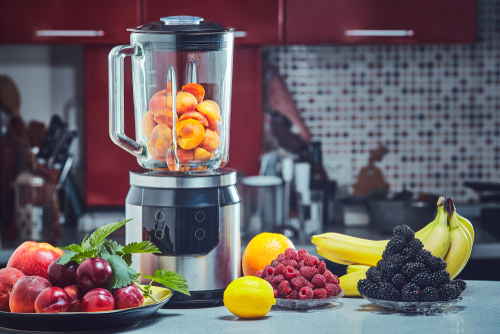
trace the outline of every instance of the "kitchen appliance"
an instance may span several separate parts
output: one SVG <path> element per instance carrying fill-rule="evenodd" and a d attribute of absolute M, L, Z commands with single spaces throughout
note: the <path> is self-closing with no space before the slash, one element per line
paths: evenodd
<path fill-rule="evenodd" d="M 141 273 L 152 274 L 157 270 L 175 271 L 186 278 L 191 297 L 175 292 L 169 304 L 190 303 L 221 303 L 225 289 L 231 281 L 239 277 L 241 269 L 240 226 L 240 198 L 236 188 L 236 171 L 225 167 L 228 160 L 230 107 L 234 30 L 198 17 L 174 16 L 131 29 L 131 44 L 113 48 L 109 56 L 110 136 L 115 143 L 136 157 L 141 168 L 130 171 L 130 190 L 126 199 L 125 215 L 131 222 L 126 225 L 126 243 L 149 240 L 159 248 L 162 254 L 135 254 L 133 260 L 133 267 Z M 123 61 L 126 56 L 131 56 L 132 66 L 136 141 L 124 135 L 123 113 Z"/>

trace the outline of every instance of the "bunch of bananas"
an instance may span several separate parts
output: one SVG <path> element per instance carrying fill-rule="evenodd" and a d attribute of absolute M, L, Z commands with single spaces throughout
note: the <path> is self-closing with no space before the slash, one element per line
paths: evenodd
<path fill-rule="evenodd" d="M 420 239 L 424 245 L 424 249 L 428 250 L 435 256 L 443 258 L 447 263 L 447 269 L 452 279 L 460 273 L 469 259 L 474 241 L 474 231 L 471 222 L 459 215 L 454 208 L 453 199 L 441 197 L 437 203 L 438 211 L 435 219 L 415 234 L 415 238 Z M 366 270 L 372 266 L 376 266 L 378 261 L 382 259 L 382 254 L 389 240 L 376 241 L 353 237 L 337 233 L 326 233 L 314 236 L 310 239 L 315 246 L 318 254 L 333 262 L 348 266 L 346 275 L 339 277 L 340 285 L 345 291 L 345 296 L 359 296 L 357 289 L 357 281 L 366 278 Z"/>

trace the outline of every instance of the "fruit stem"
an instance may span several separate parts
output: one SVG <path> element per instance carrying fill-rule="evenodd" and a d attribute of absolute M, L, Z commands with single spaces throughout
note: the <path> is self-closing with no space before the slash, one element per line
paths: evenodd
<path fill-rule="evenodd" d="M 143 288 L 134 282 L 133 284 L 139 288 L 143 293 L 145 296 L 150 298 L 156 303 L 160 302 L 153 296 L 153 295 L 149 293 L 149 289 L 147 290 Z M 151 285 L 153 281 L 152 280 L 149 286 L 151 286 Z"/>

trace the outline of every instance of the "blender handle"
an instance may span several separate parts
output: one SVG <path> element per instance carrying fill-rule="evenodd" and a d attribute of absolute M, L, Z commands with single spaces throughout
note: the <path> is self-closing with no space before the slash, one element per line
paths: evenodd
<path fill-rule="evenodd" d="M 109 74 L 109 134 L 113 142 L 130 153 L 136 156 L 145 155 L 146 151 L 145 147 L 125 135 L 124 130 L 124 79 L 124 58 L 127 56 L 132 56 L 137 55 L 140 51 L 138 46 L 124 45 L 114 47 L 110 52 L 108 68 Z"/>

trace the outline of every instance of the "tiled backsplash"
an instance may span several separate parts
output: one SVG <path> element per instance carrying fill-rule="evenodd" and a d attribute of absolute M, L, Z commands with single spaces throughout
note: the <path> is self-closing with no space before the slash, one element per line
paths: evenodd
<path fill-rule="evenodd" d="M 464 180 L 500 182 L 500 2 L 492 0 L 478 0 L 478 43 L 473 45 L 398 45 L 362 46 L 295 46 L 266 48 L 269 60 L 279 68 L 314 139 L 322 141 L 325 162 L 343 160 L 353 171 L 348 182 L 352 183 L 360 169 L 368 163 L 368 151 L 382 144 L 390 150 L 380 164 L 392 192 L 401 190 L 404 183 L 412 191 L 433 192 L 453 197 L 457 201 L 474 201 L 478 199 L 473 191 L 462 186 Z"/>

